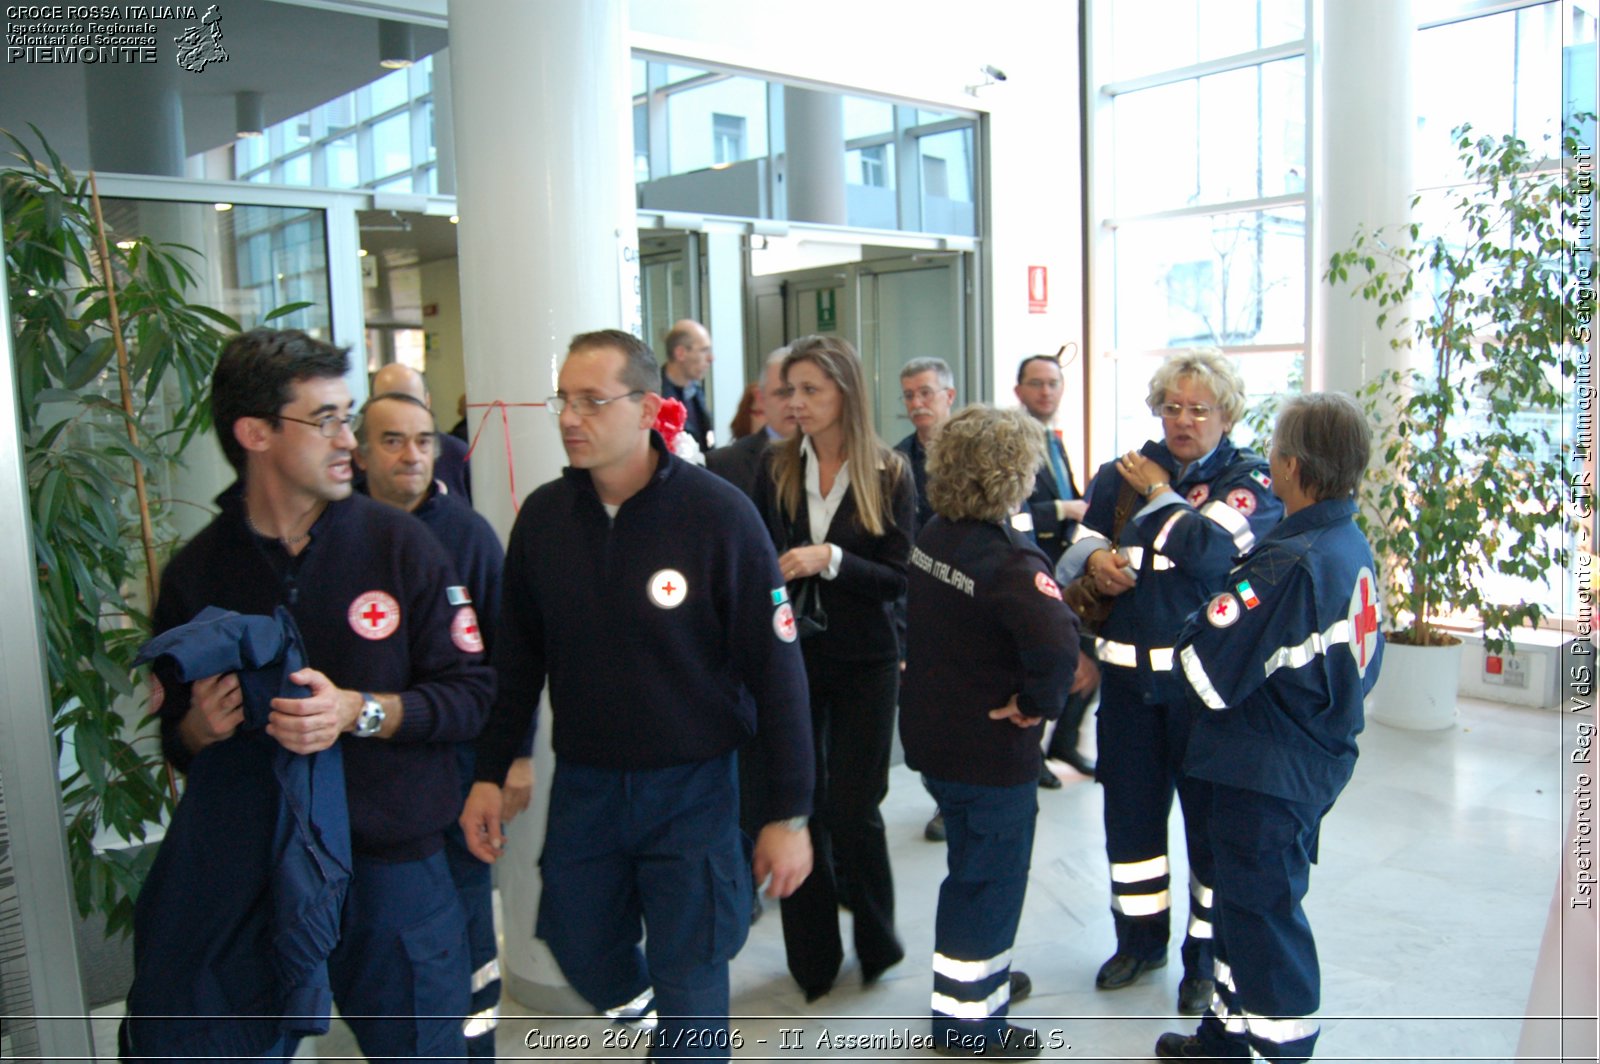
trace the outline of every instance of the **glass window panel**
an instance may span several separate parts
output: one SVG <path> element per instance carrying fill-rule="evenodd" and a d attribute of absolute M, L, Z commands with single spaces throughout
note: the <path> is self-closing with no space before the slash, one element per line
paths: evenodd
<path fill-rule="evenodd" d="M 767 154 L 767 83 L 758 79 L 737 76 L 673 94 L 668 97 L 667 109 L 670 174 L 678 174 L 706 168 L 719 163 L 762 157 Z M 742 119 L 745 124 L 744 142 L 735 158 L 718 159 L 715 114 L 729 120 Z"/>
<path fill-rule="evenodd" d="M 279 166 L 278 181 L 283 184 L 303 186 L 309 186 L 311 182 L 311 157 L 310 152 L 304 152 L 283 160 Z"/>
<path fill-rule="evenodd" d="M 1095 10 L 1110 19 L 1111 65 L 1105 80 L 1124 80 L 1163 70 L 1168 70 L 1304 39 L 1304 0 L 1144 0 L 1136 3 L 1107 2 Z"/>
<path fill-rule="evenodd" d="M 706 69 L 668 64 L 665 67 L 665 85 L 671 85 L 676 83 L 705 75 L 709 72 Z"/>
<path fill-rule="evenodd" d="M 400 113 L 372 125 L 372 149 L 375 178 L 411 168 L 410 117 L 409 113 Z"/>
<path fill-rule="evenodd" d="M 328 132 L 333 133 L 352 127 L 355 123 L 355 100 L 353 94 L 345 94 L 321 106 L 322 117 Z"/>
<path fill-rule="evenodd" d="M 645 60 L 638 58 L 632 58 L 630 65 L 632 92 L 633 96 L 639 96 L 647 92 L 648 82 L 648 65 Z"/>
<path fill-rule="evenodd" d="M 1149 213 L 1202 203 L 1236 201 L 1303 191 L 1305 166 L 1304 60 L 1296 58 L 1120 95 L 1114 101 L 1114 213 L 1120 216 Z M 1150 147 L 1159 141 L 1159 153 Z"/>
<path fill-rule="evenodd" d="M 848 151 L 846 163 L 847 184 L 892 190 L 895 186 L 894 175 L 894 145 L 889 143 Z"/>
<path fill-rule="evenodd" d="M 406 69 L 397 69 L 376 80 L 368 87 L 371 106 L 368 114 L 377 115 L 403 104 L 409 99 L 409 89 Z"/>
<path fill-rule="evenodd" d="M 1461 173 L 1450 130 L 1469 120 L 1480 133 L 1505 134 L 1512 130 L 1513 108 L 1515 13 L 1507 13 L 1439 26 L 1416 34 L 1414 88 L 1417 116 L 1414 164 L 1417 187 L 1427 188 L 1450 181 Z M 1463 76 L 1463 57 L 1471 56 L 1471 76 Z"/>
<path fill-rule="evenodd" d="M 844 117 L 844 136 L 847 141 L 859 138 L 894 133 L 894 106 L 888 102 L 845 95 L 843 99 Z"/>
<path fill-rule="evenodd" d="M 433 100 L 429 99 L 420 106 L 420 118 L 424 126 L 425 146 L 426 144 L 424 161 L 433 161 L 437 159 L 437 149 L 435 135 L 434 110 Z"/>
<path fill-rule="evenodd" d="M 972 175 L 972 130 L 968 128 L 917 138 L 922 184 L 922 231 L 967 234 L 975 232 Z"/>
<path fill-rule="evenodd" d="M 1235 212 L 1190 218 L 1123 224 L 1115 235 L 1116 347 L 1120 349 L 1153 349 L 1199 345 L 1303 344 L 1305 339 L 1304 210 L 1297 207 L 1265 212 Z"/>
<path fill-rule="evenodd" d="M 242 175 L 265 164 L 268 158 L 266 138 L 261 136 L 236 139 L 234 146 L 236 175 Z"/>
<path fill-rule="evenodd" d="M 330 187 L 339 188 L 352 188 L 360 185 L 359 158 L 356 134 L 349 135 L 327 142 L 324 148 L 324 156 L 327 180 Z"/>
<path fill-rule="evenodd" d="M 377 191 L 388 191 L 409 193 L 413 191 L 413 176 L 409 172 L 399 177 L 374 184 L 373 188 Z"/>
<path fill-rule="evenodd" d="M 713 160 L 715 164 L 728 164 L 745 158 L 746 119 L 740 115 L 712 114 Z"/>
<path fill-rule="evenodd" d="M 633 121 L 634 179 L 636 183 L 644 182 L 650 180 L 649 167 L 649 158 L 648 105 L 640 102 L 633 107 Z"/>

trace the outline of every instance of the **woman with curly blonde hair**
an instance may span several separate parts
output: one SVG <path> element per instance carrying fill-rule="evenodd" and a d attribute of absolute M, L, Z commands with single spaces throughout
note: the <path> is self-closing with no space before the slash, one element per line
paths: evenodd
<path fill-rule="evenodd" d="M 931 1012 L 935 1049 L 967 1055 L 1037 1056 L 1039 1035 L 1007 1021 L 1010 1002 L 1032 984 L 1009 964 L 1026 887 L 1036 818 L 1042 722 L 1060 715 L 1079 659 L 1077 620 L 1050 574 L 1050 561 L 1027 534 L 1015 530 L 1007 520 L 1029 494 L 1045 454 L 1044 429 L 1024 412 L 973 405 L 955 414 L 932 443 L 928 458 L 928 493 L 935 515 L 919 536 L 912 554 L 908 593 L 908 661 L 901 694 L 900 730 L 908 766 L 923 773 L 924 784 L 937 801 L 946 826 L 948 875 L 940 888 L 935 931 Z"/>
<path fill-rule="evenodd" d="M 914 512 L 914 485 L 902 458 L 876 436 L 859 358 L 847 341 L 831 336 L 806 336 L 793 343 L 781 369 L 799 432 L 772 448 L 756 480 L 755 497 L 780 554 L 779 563 L 795 603 L 814 597 L 821 609 L 800 612 L 803 651 L 810 688 L 817 782 L 810 827 L 814 853 L 813 875 L 781 907 L 788 968 L 810 1001 L 831 990 L 844 956 L 837 912 L 842 899 L 853 912 L 854 942 L 864 981 L 871 983 L 905 955 L 894 924 L 894 892 L 880 805 L 887 792 L 901 651 L 894 617 L 895 603 L 903 597 Z M 835 856 L 849 874 L 842 886 L 835 874 Z"/>

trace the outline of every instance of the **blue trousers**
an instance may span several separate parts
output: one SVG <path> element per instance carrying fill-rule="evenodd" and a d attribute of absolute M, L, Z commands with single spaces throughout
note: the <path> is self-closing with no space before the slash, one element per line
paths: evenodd
<path fill-rule="evenodd" d="M 415 1058 L 466 1059 L 462 1024 L 469 1008 L 469 972 L 465 920 L 443 851 L 420 860 L 392 863 L 356 856 L 340 943 L 330 958 L 331 983 L 340 1013 L 355 1035 L 363 1053 L 372 1062 Z"/>
<path fill-rule="evenodd" d="M 729 960 L 742 946 L 748 933 L 753 892 L 749 842 L 739 829 L 736 757 L 732 753 L 702 762 L 656 770 L 622 771 L 558 761 L 552 783 L 545 847 L 540 860 L 543 885 L 537 927 L 571 985 L 597 1010 L 616 1008 L 653 991 L 660 1024 L 651 1038 L 651 1056 L 658 1059 L 728 1059 Z"/>
<path fill-rule="evenodd" d="M 997 1044 L 1008 1025 L 1011 955 L 1026 890 L 1037 815 L 1037 780 L 1006 788 L 942 781 L 925 775 L 923 784 L 933 794 L 944 817 L 947 836 L 947 875 L 939 891 L 933 960 L 932 1031 L 936 1045 L 972 1048 Z"/>
<path fill-rule="evenodd" d="M 471 854 L 459 824 L 451 824 L 445 833 L 445 854 L 464 914 L 468 941 L 470 1009 L 464 1029 L 469 1057 L 476 1059 L 494 1059 L 501 981 L 493 914 L 493 887 L 491 867 Z M 455 748 L 464 801 L 473 781 L 474 753 L 472 743 L 459 743 Z"/>
<path fill-rule="evenodd" d="M 1134 669 L 1102 665 L 1102 704 L 1096 719 L 1099 752 L 1096 779 L 1104 787 L 1104 817 L 1107 853 L 1112 875 L 1112 910 L 1119 951 L 1150 959 L 1165 954 L 1169 939 L 1172 885 L 1168 860 L 1167 825 L 1175 790 L 1180 800 L 1191 876 L 1188 928 L 1181 951 L 1186 974 L 1208 977 L 1212 969 L 1214 875 L 1208 829 L 1210 814 L 1209 783 L 1184 776 L 1181 768 L 1195 711 L 1186 702 L 1144 703 Z"/>
<path fill-rule="evenodd" d="M 1320 1006 L 1320 973 L 1313 937 L 1301 903 L 1308 888 L 1310 863 L 1314 862 L 1323 807 L 1214 783 L 1212 787 L 1212 844 L 1215 855 L 1218 906 L 1215 948 L 1216 997 L 1201 1023 L 1198 1037 L 1215 1056 L 1250 1057 L 1253 1052 L 1270 1061 L 1297 1062 L 1310 1059 L 1320 1029 L 1311 1017 Z"/>

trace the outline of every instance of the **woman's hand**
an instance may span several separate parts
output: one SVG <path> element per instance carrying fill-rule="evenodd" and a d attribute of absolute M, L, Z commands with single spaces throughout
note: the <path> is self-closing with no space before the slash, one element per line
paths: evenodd
<path fill-rule="evenodd" d="M 1149 458 L 1135 451 L 1130 451 L 1117 461 L 1117 471 L 1128 484 L 1136 490 L 1141 497 L 1148 497 L 1151 486 L 1168 484 L 1168 474 L 1159 465 Z"/>
<path fill-rule="evenodd" d="M 831 548 L 826 544 L 795 547 L 780 555 L 779 562 L 783 577 L 786 582 L 819 574 L 827 568 L 832 558 Z"/>

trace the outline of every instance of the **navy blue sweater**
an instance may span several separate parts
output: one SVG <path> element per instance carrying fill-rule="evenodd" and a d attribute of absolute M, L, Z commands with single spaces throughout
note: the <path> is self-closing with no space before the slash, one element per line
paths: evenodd
<path fill-rule="evenodd" d="M 731 484 L 666 452 L 659 435 L 651 435 L 659 466 L 648 483 L 609 518 L 586 471 L 573 469 L 535 490 L 523 504 L 510 536 L 493 661 L 501 687 L 478 747 L 477 780 L 500 783 L 533 719 L 547 676 L 553 717 L 552 745 L 557 757 L 600 768 L 646 771 L 725 755 L 753 735 L 769 790 L 764 807 L 775 820 L 809 813 L 814 773 L 807 683 L 797 644 L 773 547 L 750 500 Z"/>
<path fill-rule="evenodd" d="M 465 606 L 452 603 L 453 569 L 438 542 L 408 514 L 359 495 L 329 505 L 311 530 L 309 543 L 293 558 L 275 541 L 255 535 L 245 524 L 238 485 L 218 498 L 223 512 L 176 555 L 165 569 L 153 621 L 156 633 L 192 619 L 207 604 L 250 614 L 271 614 L 280 603 L 289 609 L 304 636 L 310 664 L 346 690 L 399 693 L 404 710 L 401 727 L 392 739 L 342 737 L 353 850 L 359 855 L 405 861 L 428 855 L 442 846 L 442 831 L 458 816 L 460 799 L 452 744 L 477 735 L 494 692 L 494 675 L 479 655 L 460 649 L 451 630 L 466 625 Z M 188 687 L 170 691 L 161 711 L 163 748 L 180 769 L 193 760 L 176 732 L 190 704 Z M 201 752 L 198 759 L 246 738 L 238 735 Z M 397 624 L 390 615 L 391 604 L 400 611 Z M 273 825 L 263 824 L 264 843 Z"/>

